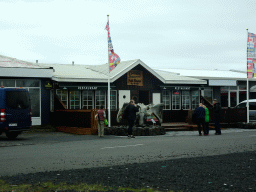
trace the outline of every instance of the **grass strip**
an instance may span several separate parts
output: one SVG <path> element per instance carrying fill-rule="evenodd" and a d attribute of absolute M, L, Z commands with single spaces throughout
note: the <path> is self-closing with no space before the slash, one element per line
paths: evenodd
<path fill-rule="evenodd" d="M 27 184 L 16 185 L 12 185 L 8 183 L 3 180 L 0 180 L 0 192 L 49 192 L 53 191 L 53 192 L 57 191 L 61 191 L 70 190 L 82 192 L 97 191 L 103 191 L 101 192 L 108 191 L 122 191 L 143 192 L 160 192 L 159 190 L 155 190 L 151 188 L 145 188 L 137 189 L 121 187 L 113 187 L 98 185 L 100 184 L 90 185 L 84 184 L 82 183 L 74 185 L 69 185 L 65 183 L 55 184 L 51 182 L 39 183 L 35 185 Z M 171 192 L 173 191 L 168 191 Z"/>

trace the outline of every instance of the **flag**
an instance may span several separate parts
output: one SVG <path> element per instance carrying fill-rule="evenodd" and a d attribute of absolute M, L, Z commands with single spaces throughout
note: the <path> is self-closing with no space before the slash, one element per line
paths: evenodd
<path fill-rule="evenodd" d="M 108 49 L 109 65 L 109 72 L 111 72 L 120 62 L 120 58 L 114 51 L 111 38 L 110 35 L 109 21 L 108 21 L 105 29 L 108 31 Z"/>
<path fill-rule="evenodd" d="M 247 78 L 251 78 L 256 77 L 256 35 L 252 33 L 248 33 L 247 48 Z"/>

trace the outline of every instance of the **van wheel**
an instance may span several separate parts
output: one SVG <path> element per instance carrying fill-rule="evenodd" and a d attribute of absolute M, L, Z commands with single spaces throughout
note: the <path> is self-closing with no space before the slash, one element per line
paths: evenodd
<path fill-rule="evenodd" d="M 14 139 L 21 133 L 17 132 L 10 132 L 12 133 L 8 132 L 10 133 L 6 133 L 6 136 L 10 139 Z"/>

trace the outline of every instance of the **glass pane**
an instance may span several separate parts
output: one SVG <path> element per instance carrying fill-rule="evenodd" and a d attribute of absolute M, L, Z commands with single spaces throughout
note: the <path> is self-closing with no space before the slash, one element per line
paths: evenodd
<path fill-rule="evenodd" d="M 227 91 L 228 91 L 228 87 L 221 87 L 221 92 L 224 91 L 222 92 Z"/>
<path fill-rule="evenodd" d="M 230 92 L 230 100 L 231 98 L 230 104 L 231 106 L 229 107 L 235 107 L 237 104 L 237 96 L 236 92 Z"/>
<path fill-rule="evenodd" d="M 29 99 L 29 95 L 28 92 L 14 91 L 7 91 L 6 94 L 6 103 L 9 107 L 14 109 L 17 108 L 26 109 L 30 107 Z"/>
<path fill-rule="evenodd" d="M 39 81 L 37 80 L 16 80 L 16 86 L 19 87 L 39 87 Z"/>
<path fill-rule="evenodd" d="M 249 110 L 256 110 L 256 102 L 250 102 L 249 105 Z"/>
<path fill-rule="evenodd" d="M 240 91 L 239 94 L 239 103 L 245 100 L 247 100 L 246 97 L 246 91 Z"/>
<path fill-rule="evenodd" d="M 221 106 L 224 107 L 228 107 L 228 93 L 226 90 L 225 92 L 221 92 Z"/>
<path fill-rule="evenodd" d="M 204 98 L 210 102 L 212 103 L 212 98 L 213 100 L 212 95 L 212 90 L 210 89 L 205 89 L 204 92 Z"/>
<path fill-rule="evenodd" d="M 237 90 L 239 88 L 236 86 L 230 86 L 230 90 Z"/>
<path fill-rule="evenodd" d="M 29 91 L 29 93 L 31 101 L 31 105 L 32 117 L 40 117 L 40 94 L 39 96 L 40 91 L 41 90 L 37 89 L 30 88 Z"/>
<path fill-rule="evenodd" d="M 239 88 L 239 90 L 245 90 L 246 92 L 246 85 L 240 85 Z"/>
<path fill-rule="evenodd" d="M 7 79 L 0 79 L 0 86 L 9 87 L 15 87 L 15 80 Z"/>

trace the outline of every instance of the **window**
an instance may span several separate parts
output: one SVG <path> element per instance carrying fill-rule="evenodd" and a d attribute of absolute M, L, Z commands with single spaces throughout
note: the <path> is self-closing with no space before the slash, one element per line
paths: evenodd
<path fill-rule="evenodd" d="M 256 102 L 249 102 L 249 110 L 256 110 Z"/>
<path fill-rule="evenodd" d="M 0 86 L 9 87 L 15 87 L 15 80 L 7 79 L 0 79 Z"/>
<path fill-rule="evenodd" d="M 16 87 L 39 87 L 39 81 L 37 80 L 16 80 Z"/>
<path fill-rule="evenodd" d="M 230 107 L 235 107 L 237 104 L 237 92 L 230 92 Z"/>
<path fill-rule="evenodd" d="M 93 109 L 94 100 L 93 97 L 94 93 L 93 95 L 93 91 L 88 91 L 84 90 L 82 93 L 82 109 Z"/>
<path fill-rule="evenodd" d="M 224 107 L 228 107 L 228 95 L 229 91 L 228 93 L 228 87 L 221 87 L 221 106 Z"/>
<path fill-rule="evenodd" d="M 212 89 L 210 88 L 204 88 L 204 98 L 210 102 L 211 104 L 213 99 L 212 96 Z"/>
<path fill-rule="evenodd" d="M 80 109 L 80 91 L 70 91 L 70 109 Z"/>
<path fill-rule="evenodd" d="M 221 87 L 221 106 L 224 107 L 234 107 L 239 103 L 245 100 L 246 100 L 246 85 L 238 85 L 240 86 Z"/>
<path fill-rule="evenodd" d="M 172 96 L 172 108 L 173 110 L 177 110 L 180 109 L 181 105 L 180 104 L 180 96 L 181 92 L 179 91 L 173 91 Z"/>
<path fill-rule="evenodd" d="M 40 100 L 41 102 L 40 97 L 40 89 L 34 88 L 29 88 L 29 92 L 31 103 L 32 118 L 33 117 L 40 117 Z"/>
<path fill-rule="evenodd" d="M 182 108 L 187 110 L 190 109 L 190 91 L 182 91 Z"/>
<path fill-rule="evenodd" d="M 68 103 L 68 94 L 67 90 L 56 90 L 56 93 L 58 97 L 59 97 L 62 102 L 66 107 L 67 109 Z"/>
<path fill-rule="evenodd" d="M 95 104 L 96 109 L 99 109 L 101 105 L 105 108 L 106 104 L 105 106 L 105 91 L 103 90 L 98 90 L 96 91 L 95 92 L 95 96 L 96 106 Z"/>
<path fill-rule="evenodd" d="M 196 109 L 199 105 L 199 91 L 198 90 L 194 90 L 193 92 L 192 90 L 192 109 Z"/>
<path fill-rule="evenodd" d="M 116 110 L 117 108 L 117 91 L 115 90 L 111 90 L 110 93 L 110 105 L 112 110 Z"/>
<path fill-rule="evenodd" d="M 246 89 L 247 91 L 246 86 L 247 85 L 239 85 L 239 103 L 245 100 L 247 100 L 246 95 Z"/>
<path fill-rule="evenodd" d="M 167 91 L 163 91 L 162 96 L 162 101 L 164 105 L 164 108 L 162 109 L 170 109 L 170 94 L 169 93 L 171 92 Z"/>
<path fill-rule="evenodd" d="M 6 102 L 7 106 L 8 106 L 13 109 L 19 108 L 24 109 L 26 109 L 30 107 L 29 95 L 28 92 L 14 91 L 7 91 L 6 94 Z"/>

